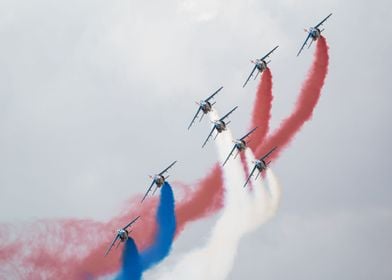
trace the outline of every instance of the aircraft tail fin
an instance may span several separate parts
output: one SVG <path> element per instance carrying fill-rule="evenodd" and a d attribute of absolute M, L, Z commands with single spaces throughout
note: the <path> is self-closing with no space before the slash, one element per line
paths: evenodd
<path fill-rule="evenodd" d="M 308 50 L 310 48 L 313 42 L 313 40 L 312 38 L 308 47 Z"/>
<path fill-rule="evenodd" d="M 204 116 L 204 114 L 205 113 L 201 112 L 202 114 L 199 120 L 199 122 L 201 122 Z"/>

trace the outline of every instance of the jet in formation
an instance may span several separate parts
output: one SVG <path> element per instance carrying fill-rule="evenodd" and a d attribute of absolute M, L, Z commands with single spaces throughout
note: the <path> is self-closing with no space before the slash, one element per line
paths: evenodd
<path fill-rule="evenodd" d="M 325 30 L 323 29 L 318 28 L 333 14 L 331 12 L 330 14 L 314 27 L 310 27 L 309 30 L 305 29 L 305 33 L 306 31 L 308 34 L 305 41 L 297 54 L 298 57 L 300 53 L 301 53 L 303 49 L 307 44 L 308 40 L 311 39 L 310 43 L 308 46 L 309 49 L 313 41 L 316 41 L 321 36 L 321 32 Z"/>
<path fill-rule="evenodd" d="M 213 127 L 210 132 L 207 138 L 203 144 L 202 147 L 204 147 L 212 135 L 215 130 L 217 130 L 217 133 L 214 139 L 216 139 L 217 136 L 226 129 L 226 126 L 231 122 L 225 122 L 224 120 L 234 111 L 239 107 L 237 106 L 221 118 L 220 119 L 213 122 Z"/>
<path fill-rule="evenodd" d="M 266 162 L 266 158 L 277 148 L 275 147 L 274 147 L 266 154 L 259 159 L 254 161 L 254 165 L 255 164 L 251 172 L 244 185 L 244 187 L 246 186 L 256 170 L 259 172 L 257 174 L 255 178 L 256 180 L 262 171 L 263 172 L 267 168 L 270 163 L 270 161 Z"/>
<path fill-rule="evenodd" d="M 116 248 L 118 247 L 120 243 L 124 242 L 128 239 L 129 235 L 129 233 L 133 230 L 128 231 L 127 228 L 131 226 L 134 223 L 141 217 L 139 216 L 138 216 L 124 227 L 120 229 L 117 230 L 117 234 L 115 238 L 107 250 L 104 255 L 105 256 L 107 255 L 118 240 L 120 241 L 117 244 Z"/>
<path fill-rule="evenodd" d="M 196 103 L 199 107 L 194 117 L 188 127 L 188 131 L 192 125 L 196 119 L 197 119 L 200 112 L 202 112 L 202 114 L 199 121 L 201 121 L 204 115 L 208 114 L 212 109 L 212 106 L 217 102 L 212 103 L 210 102 L 218 92 L 219 92 L 224 88 L 222 87 L 221 87 L 206 99 Z"/>
<path fill-rule="evenodd" d="M 246 146 L 247 147 L 248 142 L 244 140 L 258 128 L 256 127 L 255 127 L 245 135 L 242 137 L 233 141 L 234 143 L 234 145 L 232 149 L 227 157 L 224 162 L 223 165 L 224 166 L 229 159 L 231 157 L 235 150 L 237 150 L 236 154 L 235 154 L 234 158 L 236 158 L 241 151 L 245 150 Z"/>
<path fill-rule="evenodd" d="M 165 169 L 161 172 L 153 176 L 150 176 L 151 180 L 152 178 L 153 180 L 147 191 L 144 196 L 141 202 L 143 202 L 151 190 L 155 183 L 156 186 L 153 192 L 154 195 L 156 191 L 156 190 L 162 186 L 165 182 L 165 181 L 169 176 L 169 175 L 165 177 L 164 174 L 178 161 L 175 161 L 172 163 Z"/>
<path fill-rule="evenodd" d="M 257 72 L 254 79 L 256 79 L 259 73 L 262 73 L 267 67 L 268 63 L 270 63 L 270 61 L 268 61 L 264 60 L 270 56 L 278 47 L 277 45 L 275 48 L 274 48 L 268 53 L 263 57 L 259 59 L 254 60 L 256 61 L 251 60 L 251 63 L 255 64 L 249 76 L 243 85 L 244 88 L 248 82 L 253 75 L 256 70 L 257 70 Z"/>

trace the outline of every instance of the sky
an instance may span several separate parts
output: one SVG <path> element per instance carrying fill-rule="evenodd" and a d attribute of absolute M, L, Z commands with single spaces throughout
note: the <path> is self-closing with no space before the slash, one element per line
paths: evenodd
<path fill-rule="evenodd" d="M 392 4 L 388 1 L 266 1 L 237 0 L 101 1 L 0 0 L 0 222 L 21 224 L 39 219 L 77 217 L 106 221 L 123 209 L 126 198 L 143 193 L 150 183 L 148 175 L 158 172 L 174 160 L 179 160 L 171 172 L 172 179 L 191 184 L 203 176 L 217 159 L 215 148 L 210 142 L 202 151 L 201 145 L 210 130 L 208 122 L 197 123 L 189 132 L 187 127 L 197 108 L 194 102 L 206 97 L 221 86 L 225 87 L 216 98 L 218 110 L 222 113 L 238 104 L 230 125 L 234 135 L 242 135 L 248 129 L 257 83 L 252 80 L 244 90 L 242 85 L 252 67 L 248 60 L 261 56 L 278 44 L 278 49 L 271 57 L 274 92 L 272 128 L 276 128 L 291 111 L 312 59 L 314 47 L 295 57 L 306 35 L 302 29 L 315 24 L 332 11 L 333 15 L 326 23 L 324 34 L 330 47 L 330 67 L 321 99 L 312 118 L 272 166 L 283 188 L 281 207 L 273 221 L 243 239 L 230 279 L 302 279 L 306 278 L 391 279 L 392 194 L 389 161 L 392 133 L 391 119 L 392 87 L 388 79 L 392 63 L 388 53 L 392 49 L 391 28 Z M 170 265 L 183 253 L 206 240 L 216 216 L 191 224 L 175 242 L 173 254 L 164 265 Z"/>

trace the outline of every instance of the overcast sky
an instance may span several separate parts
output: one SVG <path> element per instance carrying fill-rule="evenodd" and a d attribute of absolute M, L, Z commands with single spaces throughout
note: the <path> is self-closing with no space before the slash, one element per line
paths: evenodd
<path fill-rule="evenodd" d="M 323 93 L 312 119 L 272 166 L 283 187 L 283 201 L 276 217 L 269 223 L 244 239 L 230 279 L 391 279 L 392 194 L 390 164 L 392 133 L 391 119 L 392 89 L 390 79 L 392 40 L 391 31 L 392 4 L 388 1 L 327 1 L 295 0 L 273 1 L 239 0 L 101 1 L 0 0 L 0 221 L 16 223 L 51 217 L 76 217 L 106 220 L 118 213 L 126 199 L 134 194 L 144 192 L 149 183 L 148 175 L 159 171 L 176 158 L 179 162 L 171 172 L 174 179 L 190 183 L 204 176 L 217 158 L 212 143 L 201 151 L 200 147 L 209 131 L 208 122 L 198 123 L 188 132 L 186 128 L 197 108 L 194 101 L 206 97 L 222 85 L 224 89 L 217 98 L 217 107 L 220 113 L 239 105 L 230 125 L 235 136 L 247 131 L 257 83 L 252 80 L 245 90 L 241 87 L 251 68 L 249 60 L 261 56 L 279 43 L 279 48 L 272 56 L 271 68 L 274 81 L 273 127 L 277 127 L 282 119 L 290 113 L 311 62 L 315 46 L 295 57 L 306 35 L 302 30 L 317 23 L 331 11 L 335 14 L 326 22 L 324 34 L 330 47 L 330 67 Z M 196 245 L 205 243 L 213 218 L 192 224 L 175 243 L 173 257 L 180 255 Z"/>

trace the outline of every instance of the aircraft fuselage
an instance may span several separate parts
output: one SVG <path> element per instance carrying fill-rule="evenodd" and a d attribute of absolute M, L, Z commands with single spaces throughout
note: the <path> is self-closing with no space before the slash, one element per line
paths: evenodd
<path fill-rule="evenodd" d="M 259 171 L 260 172 L 261 172 L 267 168 L 267 165 L 265 161 L 263 160 L 256 160 L 255 163 L 256 167 Z"/>
<path fill-rule="evenodd" d="M 312 27 L 309 29 L 309 33 L 314 41 L 316 41 L 321 35 L 321 31 L 317 28 Z"/>
<path fill-rule="evenodd" d="M 238 151 L 242 151 L 245 150 L 246 146 L 246 142 L 243 140 L 235 140 L 235 145 L 238 150 Z"/>
<path fill-rule="evenodd" d="M 261 60 L 257 59 L 255 63 L 256 64 L 256 68 L 260 71 L 258 72 L 263 72 L 267 67 L 267 63 L 263 60 Z"/>
<path fill-rule="evenodd" d="M 158 188 L 162 186 L 163 185 L 165 181 L 165 177 L 161 175 L 157 174 L 159 175 L 155 175 L 154 177 L 154 181 Z"/>
<path fill-rule="evenodd" d="M 216 129 L 218 132 L 219 133 L 220 133 L 225 130 L 226 130 L 226 125 L 224 121 L 221 121 L 219 120 L 214 122 L 216 123 L 214 124 Z"/>
<path fill-rule="evenodd" d="M 117 230 L 118 237 L 120 238 L 121 242 L 123 242 L 127 240 L 128 238 L 128 231 L 123 229 L 118 229 L 120 230 Z"/>
<path fill-rule="evenodd" d="M 200 101 L 200 107 L 204 114 L 206 114 L 212 110 L 212 106 L 210 102 L 209 101 L 205 101 L 204 100 Z"/>

